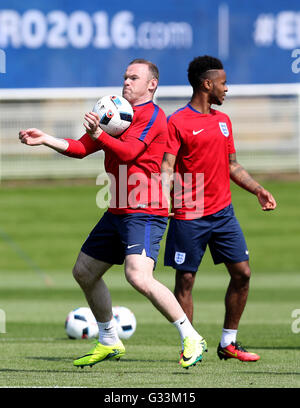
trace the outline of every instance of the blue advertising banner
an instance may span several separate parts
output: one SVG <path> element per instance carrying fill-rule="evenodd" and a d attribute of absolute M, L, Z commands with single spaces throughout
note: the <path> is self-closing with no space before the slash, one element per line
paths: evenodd
<path fill-rule="evenodd" d="M 290 83 L 299 82 L 300 62 L 300 0 L 242 0 L 153 0 L 144 3 L 139 0 L 106 2 L 93 0 L 51 0 L 47 1 L 35 0 L 0 0 L 0 88 L 76 87 L 120 86 L 126 65 L 134 58 L 146 58 L 157 64 L 160 69 L 160 85 L 187 85 L 187 65 L 195 56 L 207 54 L 219 57 L 224 64 L 230 84 L 270 83 Z"/>

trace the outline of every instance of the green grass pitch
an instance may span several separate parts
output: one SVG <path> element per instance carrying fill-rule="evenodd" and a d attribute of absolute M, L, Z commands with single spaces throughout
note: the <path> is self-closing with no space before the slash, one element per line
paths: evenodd
<path fill-rule="evenodd" d="M 71 271 L 82 242 L 102 214 L 96 206 L 96 194 L 99 187 L 90 182 L 85 185 L 54 184 L 19 186 L 2 185 L 0 191 L 0 307 L 6 316 L 5 333 L 0 333 L 0 387 L 31 387 L 174 388 L 293 388 L 300 386 L 300 333 L 293 332 L 292 327 L 300 328 L 300 322 L 295 324 L 292 311 L 300 308 L 299 206 L 300 186 L 298 182 L 269 181 L 264 184 L 274 195 L 278 203 L 278 209 L 272 213 L 262 213 L 255 197 L 235 186 L 232 187 L 235 210 L 245 234 L 250 254 L 252 273 L 251 287 L 247 305 L 240 324 L 238 339 L 250 350 L 261 354 L 261 360 L 255 363 L 242 363 L 238 361 L 220 361 L 215 353 L 220 337 L 224 312 L 224 296 L 228 281 L 227 273 L 222 265 L 215 267 L 208 252 L 199 269 L 193 296 L 195 304 L 195 326 L 208 342 L 209 351 L 201 364 L 184 371 L 178 364 L 180 345 L 177 330 L 163 318 L 144 297 L 131 288 L 125 279 L 121 267 L 113 267 L 105 279 L 111 290 L 114 305 L 124 305 L 133 310 L 137 319 L 137 331 L 130 340 L 124 341 L 127 351 L 126 356 L 118 362 L 107 361 L 81 370 L 72 366 L 73 358 L 86 353 L 91 347 L 90 341 L 68 339 L 64 330 L 64 323 L 67 313 L 76 307 L 87 305 L 82 293 L 73 279 Z M 174 274 L 173 269 L 162 267 L 163 242 L 155 276 L 173 290 Z"/>

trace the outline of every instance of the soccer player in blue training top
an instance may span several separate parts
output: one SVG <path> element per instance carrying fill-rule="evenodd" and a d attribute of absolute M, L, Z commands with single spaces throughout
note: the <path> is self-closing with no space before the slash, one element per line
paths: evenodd
<path fill-rule="evenodd" d="M 224 263 L 230 275 L 230 280 L 225 299 L 225 317 L 221 340 L 217 352 L 220 359 L 236 358 L 241 361 L 257 361 L 260 357 L 256 354 L 248 352 L 236 341 L 238 327 L 248 296 L 250 273 L 248 250 L 241 228 L 235 216 L 231 200 L 230 179 L 257 197 L 263 211 L 275 210 L 276 203 L 272 195 L 254 180 L 241 165 L 237 162 L 230 119 L 226 114 L 211 108 L 211 104 L 222 105 L 227 91 L 226 76 L 221 60 L 208 56 L 194 58 L 188 69 L 188 79 L 194 91 L 190 103 L 178 110 L 168 118 L 169 137 L 162 167 L 163 190 L 167 193 L 173 182 L 172 203 L 174 218 L 171 219 L 167 236 L 165 255 L 165 265 L 176 268 L 175 294 L 191 323 L 193 318 L 193 309 L 192 290 L 199 265 L 208 245 L 215 264 Z"/>
<path fill-rule="evenodd" d="M 125 275 L 130 284 L 149 299 L 156 308 L 178 329 L 181 339 L 185 339 L 185 346 L 182 359 L 182 367 L 187 368 L 202 360 L 202 356 L 207 347 L 205 341 L 194 329 L 172 292 L 153 277 L 153 271 L 158 255 L 159 245 L 167 224 L 168 208 L 158 197 L 162 197 L 161 182 L 153 178 L 153 174 L 160 176 L 160 169 L 168 133 L 165 114 L 152 100 L 158 84 L 158 69 L 153 63 L 140 59 L 131 62 L 124 73 L 123 96 L 133 105 L 134 115 L 132 125 L 118 138 L 112 137 L 99 128 L 99 116 L 91 111 L 85 115 L 86 134 L 80 140 L 66 139 L 62 140 L 46 134 L 38 129 L 27 129 L 19 133 L 21 142 L 31 146 L 38 145 L 48 146 L 63 154 L 73 157 L 81 158 L 103 148 L 105 155 L 105 168 L 110 177 L 120 189 L 112 199 L 109 208 L 83 244 L 72 274 L 81 287 L 99 326 L 99 340 L 96 346 L 87 354 L 75 360 L 74 365 L 79 367 L 90 366 L 107 359 L 118 359 L 125 354 L 125 348 L 118 336 L 112 313 L 112 303 L 110 293 L 102 277 L 113 264 L 122 264 L 125 260 Z M 159 189 L 157 196 L 153 201 L 152 192 L 153 182 Z M 139 200 L 134 198 L 135 189 L 139 183 Z"/>

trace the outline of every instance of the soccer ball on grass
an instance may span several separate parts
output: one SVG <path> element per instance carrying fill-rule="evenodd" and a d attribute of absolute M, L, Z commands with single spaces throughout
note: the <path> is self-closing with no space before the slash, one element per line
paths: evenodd
<path fill-rule="evenodd" d="M 127 308 L 123 306 L 114 306 L 112 309 L 113 312 L 113 316 L 117 324 L 117 331 L 120 338 L 121 339 L 129 339 L 134 333 L 136 329 L 136 325 L 137 325 L 135 316 L 132 312 L 132 311 Z"/>
<path fill-rule="evenodd" d="M 72 310 L 67 316 L 65 323 L 65 329 L 67 334 L 70 339 L 90 339 L 98 337 L 99 331 L 96 320 L 90 308 L 86 307 L 79 307 L 79 308 Z M 129 339 L 134 333 L 136 329 L 136 319 L 131 310 L 123 306 L 114 306 L 112 309 L 114 319 L 116 323 L 117 332 L 121 340 L 122 339 Z"/>
<path fill-rule="evenodd" d="M 97 323 L 95 318 L 90 308 L 86 307 L 80 307 L 71 311 L 68 315 L 65 322 L 65 329 L 67 334 L 70 339 L 89 339 L 97 337 L 99 332 Z"/>
<path fill-rule="evenodd" d="M 93 112 L 97 113 L 100 118 L 100 128 L 112 136 L 117 136 L 124 132 L 130 125 L 133 119 L 133 111 L 132 107 L 128 101 L 124 98 L 120 96 L 114 95 L 107 95 L 98 100 L 93 108 Z"/>

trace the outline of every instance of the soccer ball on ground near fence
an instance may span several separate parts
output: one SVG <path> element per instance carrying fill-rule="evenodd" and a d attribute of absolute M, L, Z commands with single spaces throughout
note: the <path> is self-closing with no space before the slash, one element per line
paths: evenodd
<path fill-rule="evenodd" d="M 100 119 L 100 128 L 112 136 L 117 136 L 124 132 L 130 125 L 133 119 L 133 111 L 132 107 L 128 101 L 124 98 L 120 96 L 114 95 L 107 95 L 98 100 L 94 106 L 93 111 L 99 115 Z"/>
<path fill-rule="evenodd" d="M 136 329 L 136 325 L 137 325 L 135 316 L 132 311 L 125 307 L 121 306 L 115 306 L 112 308 L 113 314 L 113 316 L 117 324 L 117 331 L 120 338 L 121 339 L 129 339 L 134 333 Z"/>
<path fill-rule="evenodd" d="M 87 339 L 96 338 L 99 332 L 97 323 L 95 318 L 90 308 L 86 307 L 80 307 L 71 311 L 68 315 L 65 322 L 65 329 L 67 334 L 69 338 L 74 339 Z"/>

